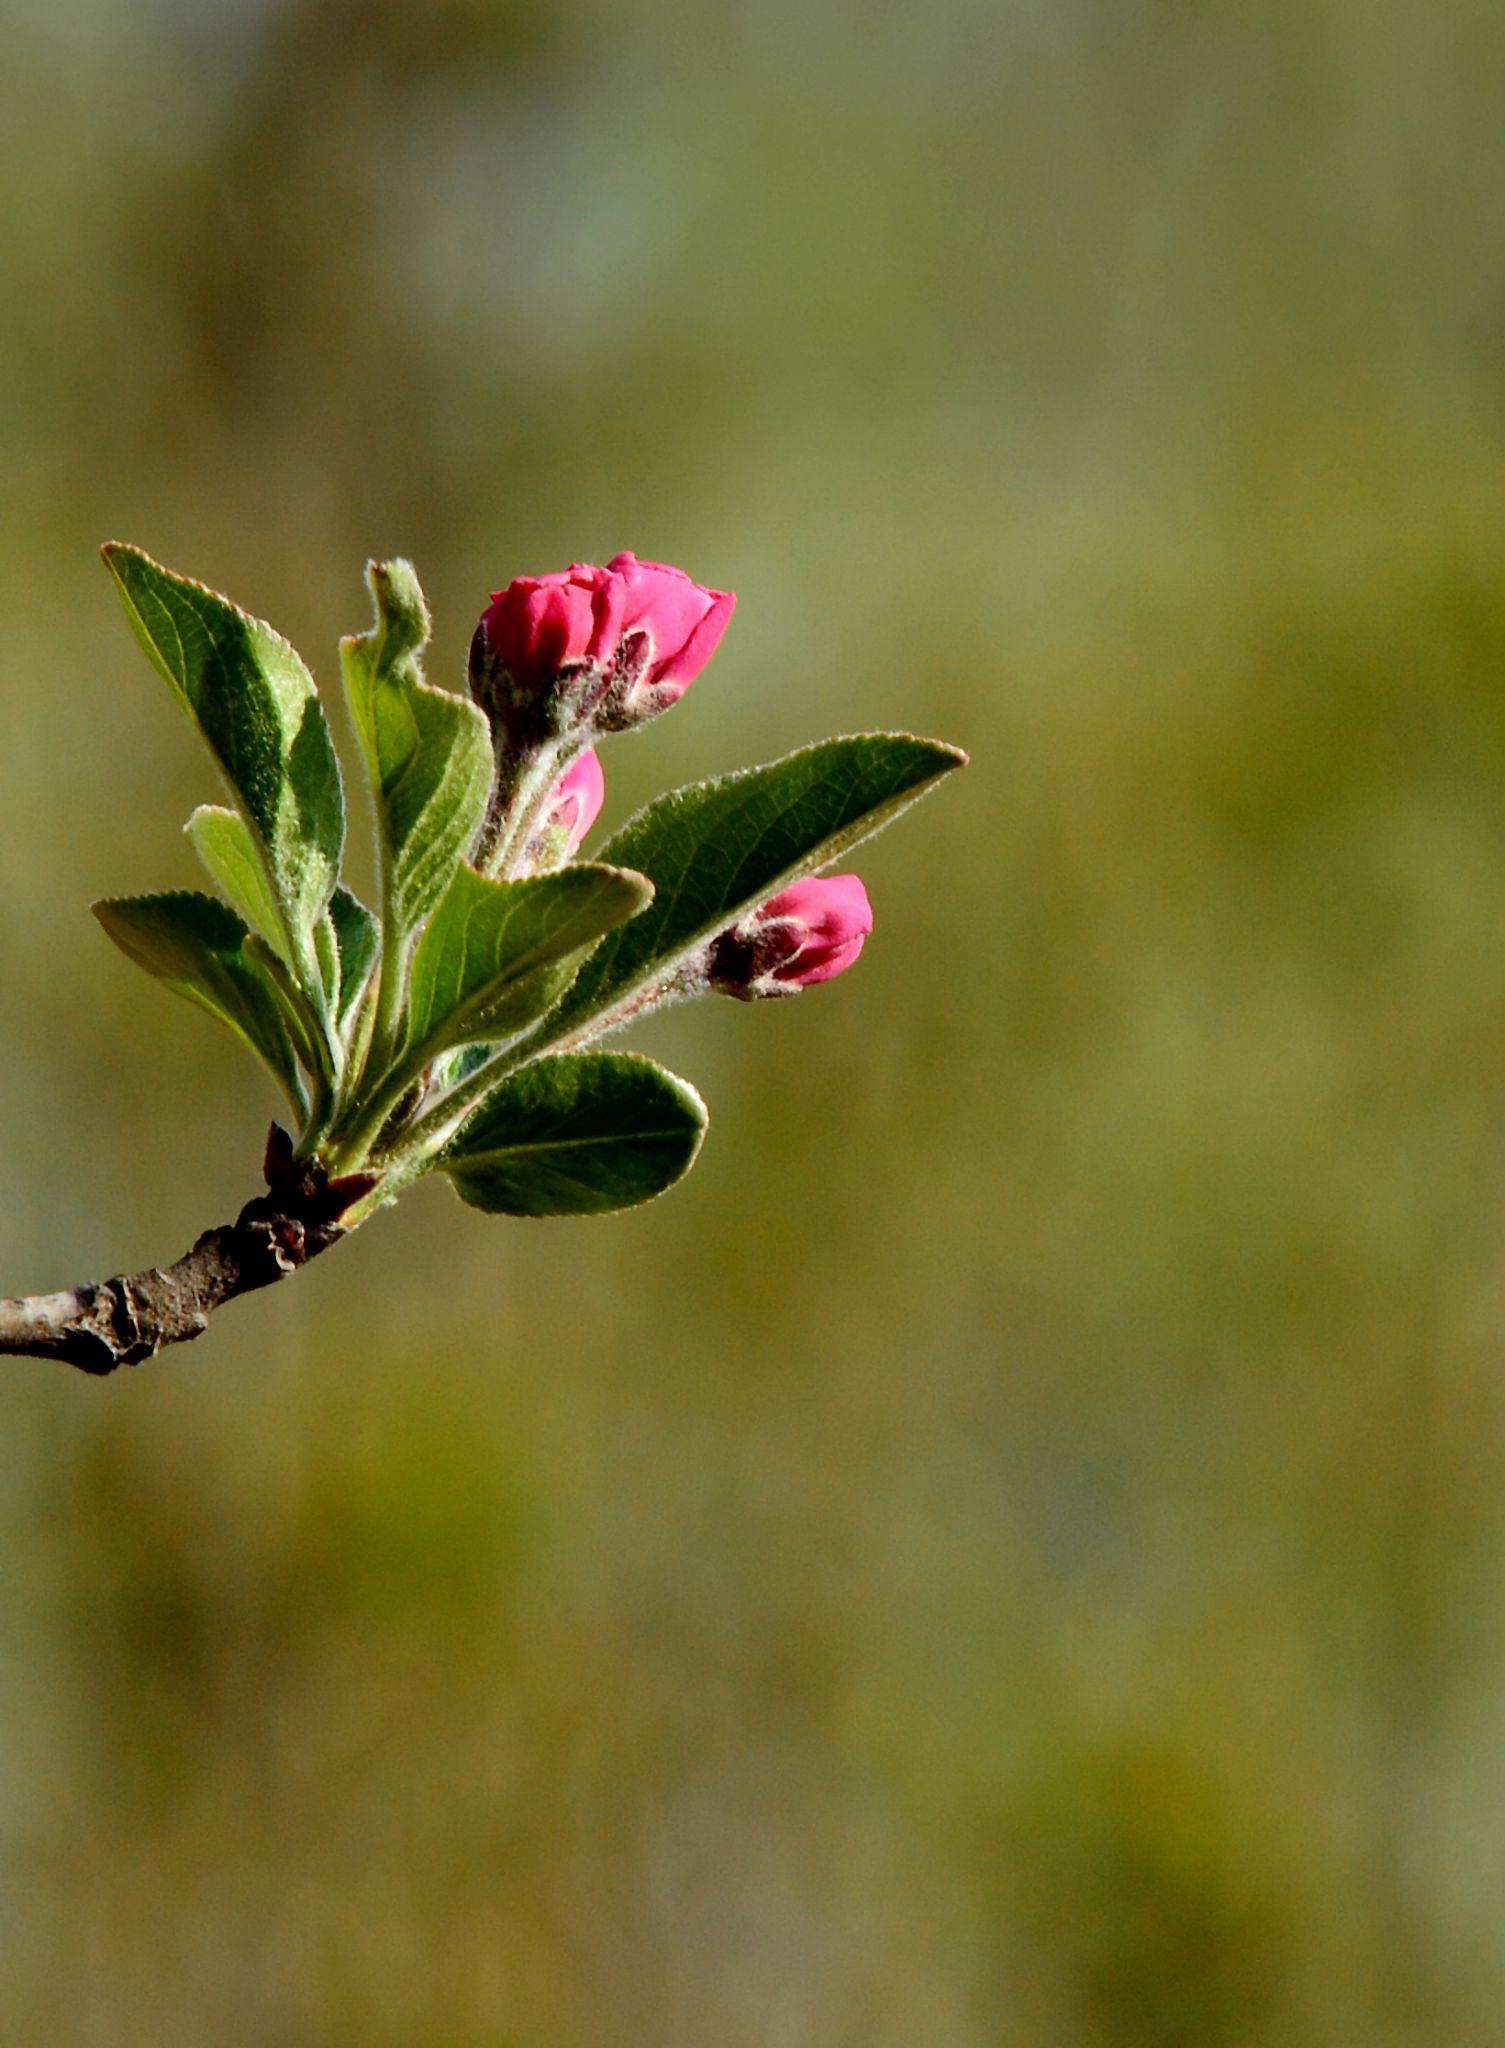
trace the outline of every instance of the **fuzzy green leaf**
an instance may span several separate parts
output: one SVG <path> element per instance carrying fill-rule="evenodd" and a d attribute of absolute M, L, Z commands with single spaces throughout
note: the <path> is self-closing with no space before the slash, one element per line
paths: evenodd
<path fill-rule="evenodd" d="M 250 830 L 238 812 L 217 806 L 204 805 L 192 812 L 184 831 L 207 871 L 242 917 L 287 959 L 290 951 L 290 941 Z"/>
<path fill-rule="evenodd" d="M 383 918 L 393 959 L 400 958 L 407 940 L 439 902 L 479 826 L 491 780 L 492 762 L 489 731 L 484 715 L 473 702 L 424 682 L 418 660 L 429 630 L 423 596 L 409 563 L 368 564 L 367 575 L 377 609 L 374 630 L 341 642 L 342 667 L 348 702 L 373 793 L 383 874 Z"/>
<path fill-rule="evenodd" d="M 104 900 L 91 906 L 101 925 L 121 951 L 155 977 L 229 1026 L 260 1057 L 298 1110 L 304 1108 L 295 1055 L 276 1002 L 247 951 L 248 927 L 234 911 L 210 896 L 193 892 L 173 892 L 133 898 Z"/>
<path fill-rule="evenodd" d="M 601 860 L 638 870 L 652 881 L 656 894 L 651 908 L 597 948 L 530 1051 L 541 1049 L 598 1016 L 618 1010 L 667 979 L 692 951 L 795 879 L 827 866 L 876 831 L 967 759 L 958 749 L 898 733 L 833 738 L 772 763 L 671 792 L 640 811 L 601 849 Z"/>
<path fill-rule="evenodd" d="M 561 992 L 585 951 L 606 933 L 644 910 L 654 893 L 641 876 L 598 864 L 580 863 L 547 875 L 508 881 L 487 879 L 462 863 L 424 933 L 412 963 L 405 1066 L 416 1068 L 447 1047 L 502 1038 L 531 1024 Z"/>
<path fill-rule="evenodd" d="M 694 1161 L 708 1120 L 705 1106 L 694 1089 L 647 1058 L 629 1054 L 587 1053 L 546 1058 L 521 1068 L 491 1093 L 464 1126 L 438 1162 L 467 1204 L 490 1213 L 537 1217 L 607 1213 L 649 1200 L 680 1179 Z"/>
<path fill-rule="evenodd" d="M 380 927 L 370 911 L 344 884 L 335 889 L 326 915 L 335 943 L 338 971 L 334 1010 L 336 1026 L 343 1030 L 367 986 L 380 950 Z"/>
<path fill-rule="evenodd" d="M 313 1029 L 334 1056 L 337 1041 L 368 982 L 379 950 L 379 930 L 372 915 L 345 886 L 338 884 L 312 937 L 324 1002 L 304 1005 L 296 1044 Z M 207 869 L 254 932 L 269 942 L 276 959 L 287 962 L 290 947 L 249 831 L 239 814 L 220 807 L 202 806 L 191 815 L 185 832 Z M 296 1000 L 296 983 L 284 987 L 284 976 L 274 978 L 274 995 L 285 1012 L 289 996 Z M 248 956 L 270 974 L 267 957 L 252 945 Z M 330 1060 L 322 1058 L 318 1065 L 328 1070 Z"/>
<path fill-rule="evenodd" d="M 281 957 L 258 933 L 250 932 L 245 941 L 245 955 L 277 1010 L 289 1040 L 305 1070 L 326 1086 L 334 1079 L 335 1068 L 329 1035 L 323 1016 L 305 994 Z"/>
<path fill-rule="evenodd" d="M 338 763 L 312 678 L 296 651 L 267 624 L 249 616 L 204 586 L 170 572 L 135 548 L 116 543 L 102 550 L 146 654 L 196 723 L 225 775 L 264 868 L 282 930 L 266 936 L 292 948 L 299 972 L 306 976 L 313 962 L 313 931 L 335 886 L 343 843 L 344 811 Z"/>

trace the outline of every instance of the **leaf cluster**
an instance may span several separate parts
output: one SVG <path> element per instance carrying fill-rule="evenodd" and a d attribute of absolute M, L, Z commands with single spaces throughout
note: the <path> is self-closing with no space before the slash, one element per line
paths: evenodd
<path fill-rule="evenodd" d="M 591 1049 L 591 1042 L 655 1005 L 699 990 L 694 965 L 712 938 L 795 879 L 830 865 L 965 759 L 952 747 L 898 733 L 835 738 L 767 765 L 673 791 L 643 809 L 592 858 L 546 872 L 493 875 L 475 865 L 499 765 L 486 718 L 474 702 L 425 679 L 428 612 L 413 568 L 402 560 L 368 566 L 375 622 L 341 645 L 342 678 L 374 824 L 380 896 L 370 909 L 340 881 L 347 826 L 341 768 L 318 692 L 303 659 L 271 627 L 128 545 L 103 550 L 142 648 L 210 748 L 231 802 L 196 809 L 185 831 L 219 895 L 181 891 L 101 901 L 94 914 L 126 956 L 230 1027 L 258 1057 L 291 1103 L 300 1128 L 298 1151 L 336 1172 L 377 1176 L 354 1219 L 428 1171 L 444 1172 L 465 1201 L 486 1212 L 531 1216 L 600 1213 L 643 1201 L 667 1189 L 694 1162 L 707 1110 L 693 1087 L 642 1055 Z"/>

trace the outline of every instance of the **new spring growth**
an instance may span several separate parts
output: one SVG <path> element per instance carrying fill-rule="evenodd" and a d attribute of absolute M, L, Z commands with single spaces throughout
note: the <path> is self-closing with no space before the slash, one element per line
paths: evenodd
<path fill-rule="evenodd" d="M 206 745 L 230 801 L 195 810 L 187 834 L 216 892 L 121 893 L 94 907 L 106 932 L 132 961 L 236 1033 L 285 1095 L 297 1130 L 267 1151 L 266 1190 L 172 1265 L 65 1291 L 0 1300 L 0 1350 L 52 1357 L 102 1373 L 198 1334 L 218 1305 L 298 1269 L 425 1175 L 441 1174 L 473 1209 L 519 1217 L 595 1215 L 645 1201 L 671 1187 L 694 1161 L 708 1118 L 695 1088 L 645 1056 L 599 1045 L 662 1002 L 722 991 L 745 1000 L 787 994 L 839 975 L 859 954 L 873 920 L 858 877 L 821 874 L 965 760 L 957 749 L 899 732 L 842 737 L 660 796 L 582 859 L 605 792 L 597 742 L 648 723 L 675 703 L 716 652 L 734 607 L 733 594 L 632 554 L 510 583 L 494 595 L 473 635 L 465 693 L 440 686 L 425 672 L 431 620 L 415 571 L 403 560 L 368 565 L 374 621 L 342 642 L 340 667 L 375 843 L 376 903 L 367 907 L 341 878 L 347 841 L 346 787 L 316 682 L 297 652 L 267 624 L 129 545 L 104 550 L 137 640 Z M 122 851 L 124 890 L 139 888 L 135 842 Z"/>

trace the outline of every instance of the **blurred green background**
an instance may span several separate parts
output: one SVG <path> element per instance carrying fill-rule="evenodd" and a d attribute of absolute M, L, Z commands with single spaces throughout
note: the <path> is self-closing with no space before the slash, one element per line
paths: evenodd
<path fill-rule="evenodd" d="M 0 1286 L 46 1288 L 172 1256 L 251 1193 L 272 1094 L 231 1041 L 115 957 L 86 914 L 95 895 L 193 883 L 178 824 L 214 784 L 188 729 L 134 648 L 93 550 L 123 536 L 275 620 L 331 681 L 335 636 L 365 621 L 364 556 L 411 553 L 436 604 L 438 671 L 453 679 L 490 586 L 627 546 L 741 593 L 722 654 L 671 719 L 607 752 L 610 823 L 660 788 L 842 729 L 906 724 L 968 745 L 975 766 L 862 856 L 879 926 L 857 973 L 795 1004 L 689 1008 L 639 1035 L 708 1094 L 714 1129 L 696 1174 L 661 1205 L 605 1224 L 505 1225 L 429 1186 L 291 1286 L 230 1309 L 203 1344 L 105 1384 L 12 1360 L 0 1439 L 0 2031 L 11 2048 L 1196 2048 L 1497 2042 L 1505 2029 L 1505 14 L 1485 0 L 743 0 L 54 0 L 3 0 L 0 81 Z"/>

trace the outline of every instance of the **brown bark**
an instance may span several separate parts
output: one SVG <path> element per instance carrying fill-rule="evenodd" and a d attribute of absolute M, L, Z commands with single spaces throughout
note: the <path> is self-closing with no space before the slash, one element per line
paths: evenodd
<path fill-rule="evenodd" d="M 264 1161 L 268 1192 L 249 1201 L 234 1222 L 208 1230 L 173 1264 L 49 1294 L 0 1299 L 0 1353 L 50 1358 L 98 1375 L 141 1362 L 170 1345 L 190 1340 L 203 1332 L 212 1313 L 230 1299 L 284 1279 L 348 1233 L 340 1218 L 376 1184 L 376 1176 L 360 1173 L 332 1179 L 318 1160 L 294 1160 L 288 1135 L 273 1124 Z"/>

